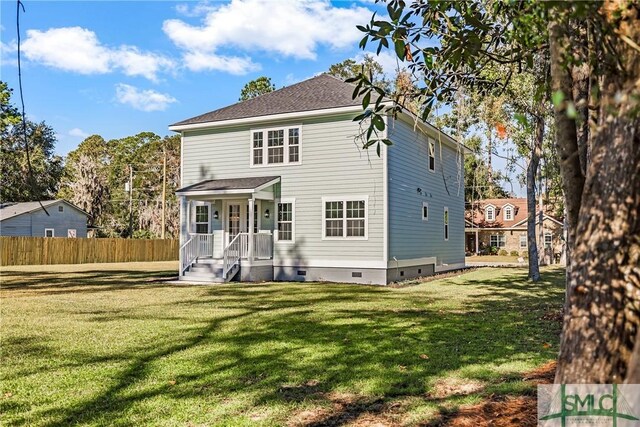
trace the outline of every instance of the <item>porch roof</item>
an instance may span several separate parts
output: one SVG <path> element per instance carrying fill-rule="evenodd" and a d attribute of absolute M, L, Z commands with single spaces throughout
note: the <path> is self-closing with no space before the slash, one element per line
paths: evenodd
<path fill-rule="evenodd" d="M 176 194 L 180 196 L 199 195 L 215 195 L 255 193 L 281 181 L 279 176 L 267 176 L 265 177 L 254 177 L 212 180 L 205 180 L 189 186 L 184 187 L 176 191 Z"/>

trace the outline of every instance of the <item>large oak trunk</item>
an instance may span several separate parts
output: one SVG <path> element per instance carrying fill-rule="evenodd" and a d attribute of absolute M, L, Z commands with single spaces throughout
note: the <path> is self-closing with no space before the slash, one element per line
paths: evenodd
<path fill-rule="evenodd" d="M 611 57 L 610 67 L 604 69 L 599 106 L 599 117 L 605 118 L 591 139 L 591 154 L 583 190 L 579 195 L 570 192 L 566 194 L 571 251 L 571 267 L 568 273 L 569 298 L 565 318 L 556 381 L 564 383 L 623 383 L 629 374 L 631 357 L 635 347 L 638 330 L 640 309 L 640 118 L 631 95 L 640 95 L 640 53 L 613 33 L 611 42 L 617 49 L 618 57 Z M 640 30 L 639 9 L 625 8 L 626 19 L 614 21 L 611 9 L 618 7 L 617 2 L 607 2 L 603 10 L 616 29 L 616 34 L 624 34 L 632 40 L 639 40 Z M 570 191 L 574 161 L 579 159 L 577 146 L 571 141 L 558 140 L 566 155 L 575 157 L 568 170 L 562 170 L 565 192 Z M 550 41 L 552 53 L 563 40 L 562 29 L 550 25 Z M 552 75 L 555 83 L 559 85 L 564 77 L 561 69 L 556 68 Z M 560 110 L 555 118 L 560 128 L 567 123 Z"/>

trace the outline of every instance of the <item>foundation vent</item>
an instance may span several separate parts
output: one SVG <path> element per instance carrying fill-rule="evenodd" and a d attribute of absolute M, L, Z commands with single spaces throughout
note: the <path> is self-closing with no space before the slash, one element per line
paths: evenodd
<path fill-rule="evenodd" d="M 352 278 L 361 278 L 362 276 L 362 272 L 352 272 Z"/>

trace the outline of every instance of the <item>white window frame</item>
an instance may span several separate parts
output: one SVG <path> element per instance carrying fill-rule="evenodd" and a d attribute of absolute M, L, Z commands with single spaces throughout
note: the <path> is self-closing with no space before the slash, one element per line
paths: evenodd
<path fill-rule="evenodd" d="M 421 212 L 422 220 L 426 222 L 427 220 L 428 222 L 429 211 L 429 207 L 428 202 L 422 202 L 422 208 Z M 425 208 L 426 210 L 426 216 L 425 213 Z"/>
<path fill-rule="evenodd" d="M 302 164 L 302 141 L 303 137 L 302 124 L 294 124 L 296 125 L 281 126 L 277 126 L 265 128 L 258 128 L 250 129 L 250 167 L 252 168 L 273 167 L 291 165 L 298 165 Z M 268 131 L 283 130 L 284 137 L 283 150 L 283 163 L 268 163 Z M 294 162 L 289 161 L 290 152 L 289 145 L 289 130 L 298 128 L 298 161 Z M 262 164 L 254 164 L 254 149 L 253 145 L 255 133 L 262 133 Z"/>
<path fill-rule="evenodd" d="M 345 240 L 349 241 L 356 240 L 368 240 L 368 224 L 369 214 L 368 209 L 369 205 L 368 200 L 369 196 L 363 195 L 358 196 L 354 195 L 355 196 L 330 196 L 322 197 L 322 203 L 321 207 L 322 211 L 322 240 Z M 346 206 L 347 202 L 352 202 L 354 201 L 364 201 L 365 205 L 364 208 L 365 212 L 364 223 L 364 236 L 347 236 L 347 223 Z M 326 202 L 343 202 L 343 236 L 326 236 Z"/>
<path fill-rule="evenodd" d="M 492 238 L 496 236 L 496 239 L 497 245 L 495 245 L 499 250 L 506 247 L 506 236 L 503 234 L 491 234 L 490 236 L 489 243 L 489 247 L 494 246 L 492 243 Z M 504 244 L 500 245 L 501 241 Z"/>
<path fill-rule="evenodd" d="M 189 226 L 189 234 L 197 234 L 197 224 L 204 224 L 204 222 L 197 222 L 197 206 L 207 206 L 208 208 L 207 210 L 208 214 L 207 223 L 207 227 L 208 233 L 200 233 L 203 234 L 211 234 L 212 228 L 211 220 L 212 212 L 212 208 L 211 203 L 207 202 L 197 201 L 192 201 L 192 217 Z M 191 230 L 191 225 L 193 226 L 193 230 Z"/>
<path fill-rule="evenodd" d="M 527 249 L 528 245 L 528 239 L 526 235 L 520 235 L 519 246 L 520 249 Z M 523 243 L 524 241 L 524 246 L 523 247 Z M 524 237 L 524 240 L 523 239 Z"/>
<path fill-rule="evenodd" d="M 485 208 L 485 218 L 487 222 L 495 222 L 496 212 L 495 213 L 496 208 L 494 206 L 490 205 Z M 491 220 L 489 217 L 489 212 L 491 212 Z"/>
<path fill-rule="evenodd" d="M 503 207 L 503 220 L 506 221 L 513 221 L 514 215 L 514 210 L 513 206 L 509 205 L 507 205 Z M 509 212 L 509 214 L 510 218 L 507 217 L 507 212 Z"/>
<path fill-rule="evenodd" d="M 295 223 L 296 217 L 295 198 L 283 198 L 277 199 L 275 201 L 274 236 L 275 242 L 282 244 L 291 244 L 295 243 Z M 292 227 L 292 240 L 280 240 L 278 226 L 280 222 L 279 219 L 279 204 L 284 204 L 286 203 L 291 204 L 292 208 L 292 217 L 291 221 Z"/>
<path fill-rule="evenodd" d="M 436 154 L 436 149 L 435 140 L 431 139 L 428 139 L 428 148 L 427 146 L 428 152 L 428 163 L 427 167 L 430 172 L 435 172 Z M 431 166 L 431 160 L 433 157 L 433 169 Z"/>
<path fill-rule="evenodd" d="M 58 212 L 64 212 L 64 207 L 63 205 L 59 205 L 58 208 Z"/>
<path fill-rule="evenodd" d="M 45 228 L 44 231 L 44 236 L 47 237 L 55 237 L 55 229 L 53 228 Z M 47 232 L 50 231 L 51 231 L 51 236 L 47 236 Z"/>
<path fill-rule="evenodd" d="M 67 232 L 67 238 L 77 238 L 77 229 L 68 229 Z"/>
<path fill-rule="evenodd" d="M 450 231 L 449 226 L 449 211 L 448 207 L 444 207 L 443 214 L 443 236 L 445 241 L 449 240 Z"/>
<path fill-rule="evenodd" d="M 543 245 L 545 249 L 548 248 L 553 248 L 553 234 L 550 232 L 544 232 Z M 548 243 L 547 241 L 548 239 Z"/>

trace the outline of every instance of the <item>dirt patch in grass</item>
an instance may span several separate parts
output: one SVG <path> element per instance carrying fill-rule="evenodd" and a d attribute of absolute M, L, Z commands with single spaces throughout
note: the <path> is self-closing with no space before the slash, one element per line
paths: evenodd
<path fill-rule="evenodd" d="M 349 426 L 353 427 L 376 426 L 392 427 L 404 425 L 405 406 L 401 400 L 389 401 L 382 398 L 376 399 L 369 399 L 350 394 L 336 393 L 327 393 L 322 396 L 329 402 L 328 406 L 302 411 L 290 419 L 288 426 L 293 427 Z M 456 427 L 525 427 L 537 425 L 537 400 L 535 394 L 520 396 L 491 395 L 479 404 L 461 407 L 453 411 L 443 412 L 440 418 L 426 425 L 433 427 L 439 426 Z M 432 392 L 426 396 L 426 400 L 442 400 L 452 396 L 463 396 L 483 391 L 483 386 L 480 382 L 450 379 L 440 381 L 434 385 Z M 527 373 L 521 379 L 534 385 L 552 383 L 555 375 L 556 363 L 550 362 L 535 370 Z"/>
<path fill-rule="evenodd" d="M 432 426 L 463 427 L 525 427 L 537 425 L 537 399 L 535 395 L 513 397 L 496 395 L 492 395 L 480 404 L 465 407 L 444 416 Z M 535 370 L 524 375 L 522 379 L 534 385 L 552 383 L 555 375 L 556 365 L 555 361 L 546 364 Z"/>

